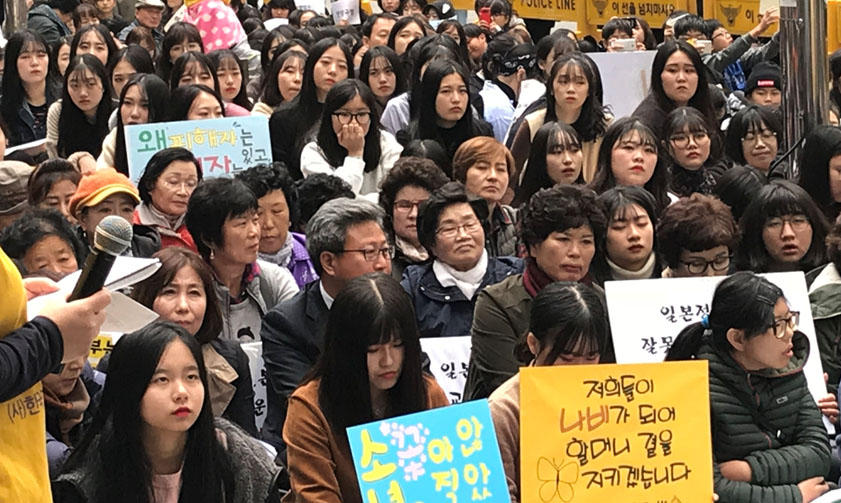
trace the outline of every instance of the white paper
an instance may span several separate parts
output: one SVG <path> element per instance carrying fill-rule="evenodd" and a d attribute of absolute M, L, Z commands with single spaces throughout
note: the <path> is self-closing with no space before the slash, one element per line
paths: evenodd
<path fill-rule="evenodd" d="M 707 313 L 716 287 L 725 277 L 703 277 L 616 281 L 606 281 L 605 291 L 617 363 L 648 363 L 661 362 L 674 339 L 685 326 L 698 321 Z M 762 274 L 782 289 L 792 311 L 800 311 L 799 330 L 807 336 L 810 346 L 810 353 L 803 370 L 809 389 L 816 401 L 827 394 L 804 275 L 802 272 Z M 830 433 L 835 432 L 832 424 L 824 417 L 824 423 Z"/>
<path fill-rule="evenodd" d="M 254 395 L 254 413 L 257 430 L 261 431 L 267 412 L 267 388 L 265 371 L 265 367 L 262 355 L 262 342 L 250 342 L 241 344 L 240 346 L 248 357 Z"/>
<path fill-rule="evenodd" d="M 302 11 L 309 10 L 313 10 L 319 15 L 324 15 L 326 5 L 324 0 L 295 0 L 296 9 Z"/>
<path fill-rule="evenodd" d="M 613 116 L 617 118 L 630 116 L 639 104 L 647 95 L 650 83 L 652 64 L 656 51 L 638 51 L 634 52 L 610 53 L 587 53 L 597 65 L 601 76 L 604 93 L 604 105 L 609 106 Z"/>
<path fill-rule="evenodd" d="M 111 303 L 105 310 L 106 318 L 100 330 L 103 332 L 120 333 L 121 334 L 133 332 L 151 323 L 159 318 L 158 314 L 123 294 L 119 292 L 115 291 L 111 293 Z"/>
<path fill-rule="evenodd" d="M 24 144 L 20 144 L 13 147 L 8 147 L 5 151 L 5 155 L 7 155 L 17 151 L 24 151 L 35 148 L 45 146 L 46 138 L 41 139 L 30 142 Z"/>
<path fill-rule="evenodd" d="M 116 259 L 105 281 L 105 288 L 112 290 L 118 290 L 130 286 L 143 280 L 155 273 L 160 266 L 158 258 L 143 258 L 119 256 Z M 75 286 L 81 273 L 81 269 L 62 278 L 58 283 L 62 291 L 67 290 L 67 294 L 71 293 Z"/>
<path fill-rule="evenodd" d="M 360 24 L 359 4 L 358 0 L 338 0 L 331 2 L 331 12 L 335 23 L 337 24 L 345 18 L 349 24 L 354 25 Z"/>
<path fill-rule="evenodd" d="M 837 489 L 835 490 L 829 491 L 816 499 L 812 500 L 812 503 L 837 503 L 841 502 L 841 489 Z"/>
<path fill-rule="evenodd" d="M 461 402 L 466 379 L 470 356 L 471 346 L 471 336 L 457 336 L 455 337 L 421 338 L 420 341 L 422 349 L 428 356 L 431 362 L 430 369 L 436 380 L 453 404 Z"/>

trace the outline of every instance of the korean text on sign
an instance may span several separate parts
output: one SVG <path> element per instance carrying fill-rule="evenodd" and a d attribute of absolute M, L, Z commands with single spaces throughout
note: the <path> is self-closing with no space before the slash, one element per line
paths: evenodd
<path fill-rule="evenodd" d="M 486 400 L 480 400 L 389 419 L 349 428 L 347 430 L 363 501 L 369 503 L 464 503 L 481 501 L 497 503 L 506 503 L 510 501 L 494 429 Z"/>
<path fill-rule="evenodd" d="M 132 181 L 137 182 L 151 157 L 161 149 L 177 147 L 185 148 L 194 153 L 202 168 L 203 176 L 208 177 L 229 175 L 260 163 L 269 163 L 272 159 L 267 118 L 257 116 L 156 123 L 126 126 L 126 148 L 128 156 L 129 174 Z"/>
<path fill-rule="evenodd" d="M 652 364 L 564 366 L 523 368 L 520 372 L 521 408 L 521 497 L 523 502 L 583 502 L 632 501 L 638 503 L 707 503 L 712 500 L 713 485 L 707 361 L 689 361 Z"/>

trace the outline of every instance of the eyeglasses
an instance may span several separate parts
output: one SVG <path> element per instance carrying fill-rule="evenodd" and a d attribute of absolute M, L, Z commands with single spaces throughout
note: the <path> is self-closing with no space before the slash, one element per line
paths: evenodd
<path fill-rule="evenodd" d="M 799 324 L 800 313 L 796 311 L 790 311 L 789 316 L 785 318 L 773 321 L 775 322 L 768 328 L 774 327 L 774 335 L 777 339 L 781 339 L 785 337 L 787 329 L 795 330 Z"/>
<path fill-rule="evenodd" d="M 733 38 L 732 37 L 730 33 L 726 31 L 723 31 L 716 34 L 714 34 L 712 38 L 713 40 L 719 37 Z"/>
<path fill-rule="evenodd" d="M 336 111 L 332 115 L 337 118 L 340 123 L 344 125 L 349 124 L 354 118 L 359 125 L 364 125 L 370 123 L 371 111 L 366 111 L 358 112 L 354 113 L 345 111 Z"/>
<path fill-rule="evenodd" d="M 453 238 L 458 235 L 459 231 L 463 229 L 465 233 L 472 234 L 481 228 L 481 223 L 477 218 L 460 225 L 448 225 L 438 228 L 436 232 L 439 235 L 445 238 Z"/>
<path fill-rule="evenodd" d="M 786 218 L 784 217 L 776 217 L 768 219 L 765 224 L 765 228 L 772 231 L 781 231 L 785 223 L 789 224 L 794 231 L 801 231 L 807 229 L 810 225 L 809 219 L 804 215 L 797 215 Z"/>
<path fill-rule="evenodd" d="M 357 252 L 362 254 L 366 262 L 374 262 L 380 257 L 392 259 L 395 257 L 395 247 L 391 245 L 377 249 L 372 248 L 366 249 L 355 249 L 341 250 L 341 253 Z"/>
<path fill-rule="evenodd" d="M 691 138 L 696 145 L 709 141 L 709 135 L 705 132 L 695 132 L 690 134 L 680 133 L 674 135 L 669 138 L 670 142 L 677 148 L 683 148 L 687 147 Z"/>
<path fill-rule="evenodd" d="M 425 201 L 426 200 L 401 200 L 395 201 L 394 206 L 395 209 L 405 213 L 411 212 L 412 208 L 417 207 Z"/>
<path fill-rule="evenodd" d="M 768 129 L 764 129 L 758 134 L 751 132 L 746 133 L 741 142 L 748 144 L 756 144 L 760 138 L 764 144 L 772 141 L 776 141 L 776 133 Z"/>
<path fill-rule="evenodd" d="M 709 261 L 701 259 L 686 261 L 681 261 L 681 263 L 685 265 L 689 273 L 694 274 L 704 274 L 710 266 L 714 271 L 724 271 L 728 269 L 732 255 L 720 255 Z"/>

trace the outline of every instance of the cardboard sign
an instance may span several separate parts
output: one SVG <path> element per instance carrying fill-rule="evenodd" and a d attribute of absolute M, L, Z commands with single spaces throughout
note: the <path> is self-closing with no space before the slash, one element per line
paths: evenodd
<path fill-rule="evenodd" d="M 605 283 L 605 291 L 617 363 L 634 363 L 659 362 L 663 360 L 674 339 L 685 326 L 698 321 L 709 312 L 715 288 L 725 277 L 705 277 L 701 278 L 677 278 L 621 281 L 610 281 Z M 811 349 L 803 371 L 815 401 L 827 394 L 810 305 L 804 274 L 799 272 L 761 274 L 766 278 L 781 288 L 792 310 L 800 312 L 799 330 L 808 337 Z M 834 432 L 834 427 L 825 419 L 825 425 L 830 433 Z"/>
<path fill-rule="evenodd" d="M 430 370 L 438 383 L 445 392 L 452 403 L 460 403 L 465 385 L 471 350 L 471 336 L 459 336 L 455 337 L 420 338 L 421 347 L 430 359 Z"/>
<path fill-rule="evenodd" d="M 469 502 L 482 501 L 497 503 L 506 503 L 510 500 L 494 429 L 486 399 L 383 420 L 346 429 L 349 440 L 363 501 L 367 503 L 406 502 L 416 503 Z"/>
<path fill-rule="evenodd" d="M 713 484 L 707 361 L 690 361 L 653 364 L 528 367 L 520 370 L 521 498 L 522 502 L 561 503 L 645 502 L 652 503 L 708 503 L 712 500 Z"/>
<path fill-rule="evenodd" d="M 214 177 L 228 175 L 260 163 L 271 163 L 272 155 L 267 116 L 252 116 L 186 121 L 167 122 L 125 126 L 125 132 L 129 171 L 129 177 L 134 183 L 138 182 L 150 158 L 160 150 L 173 147 L 182 147 L 191 151 L 200 163 L 204 177 Z"/>
<path fill-rule="evenodd" d="M 595 62 L 602 77 L 604 96 L 604 105 L 609 106 L 612 114 L 616 118 L 630 116 L 648 93 L 650 83 L 652 64 L 656 51 L 638 51 L 634 52 L 612 53 L 592 53 L 588 54 Z"/>
<path fill-rule="evenodd" d="M 267 409 L 266 392 L 267 394 L 266 373 L 265 366 L 262 355 L 262 341 L 244 343 L 240 344 L 249 361 L 249 367 L 251 374 L 252 385 L 254 392 L 254 413 L 257 430 L 260 431 L 265 420 Z"/>

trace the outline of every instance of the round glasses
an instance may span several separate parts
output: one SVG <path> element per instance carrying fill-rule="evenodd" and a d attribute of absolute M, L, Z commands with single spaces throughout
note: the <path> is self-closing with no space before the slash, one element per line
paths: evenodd
<path fill-rule="evenodd" d="M 709 267 L 718 272 L 724 271 L 728 269 L 730 264 L 731 255 L 722 255 L 716 257 L 712 260 L 709 261 L 701 259 L 686 261 L 681 261 L 681 263 L 685 265 L 689 273 L 699 275 L 705 273 Z"/>
<path fill-rule="evenodd" d="M 788 317 L 776 320 L 774 322 L 769 328 L 773 327 L 774 331 L 774 335 L 777 339 L 781 339 L 785 337 L 787 329 L 795 330 L 799 324 L 800 313 L 796 311 L 790 311 L 789 315 Z"/>
<path fill-rule="evenodd" d="M 342 111 L 337 111 L 332 114 L 341 124 L 345 125 L 350 124 L 351 120 L 356 120 L 357 123 L 361 125 L 365 125 L 369 123 L 371 118 L 371 111 L 352 112 Z"/>

